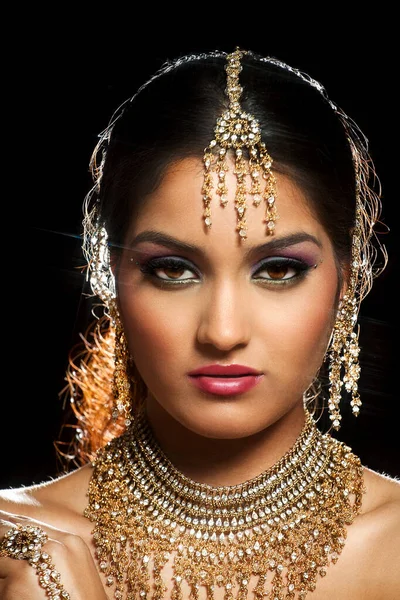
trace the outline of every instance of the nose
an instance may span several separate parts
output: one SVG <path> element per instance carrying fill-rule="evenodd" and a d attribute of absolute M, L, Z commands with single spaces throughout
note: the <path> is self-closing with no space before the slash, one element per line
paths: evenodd
<path fill-rule="evenodd" d="M 209 290 L 209 294 L 204 303 L 197 335 L 198 342 L 202 344 L 210 344 L 219 350 L 226 352 L 238 345 L 248 344 L 250 338 L 251 328 L 250 316 L 252 308 L 245 296 L 243 289 L 238 285 L 237 281 L 225 281 L 215 285 Z"/>

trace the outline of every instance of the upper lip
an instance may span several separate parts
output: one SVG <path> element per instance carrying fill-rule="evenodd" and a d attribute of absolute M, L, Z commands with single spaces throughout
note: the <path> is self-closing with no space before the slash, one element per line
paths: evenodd
<path fill-rule="evenodd" d="M 192 376 L 199 375 L 222 376 L 232 376 L 253 375 L 257 375 L 261 374 L 261 372 L 250 367 L 244 365 L 234 364 L 228 365 L 210 364 L 191 371 L 188 374 Z"/>

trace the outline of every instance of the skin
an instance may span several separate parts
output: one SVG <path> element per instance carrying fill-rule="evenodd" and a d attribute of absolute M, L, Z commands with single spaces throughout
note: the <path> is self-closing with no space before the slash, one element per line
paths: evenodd
<path fill-rule="evenodd" d="M 235 177 L 227 174 L 229 194 L 227 208 L 212 205 L 212 228 L 203 227 L 200 194 L 203 167 L 198 159 L 186 159 L 170 167 L 158 189 L 149 196 L 125 240 L 124 249 L 115 269 L 119 306 L 131 354 L 149 390 L 146 406 L 153 430 L 162 448 L 178 469 L 195 480 L 214 485 L 233 485 L 248 480 L 274 464 L 294 443 L 304 423 L 303 394 L 318 371 L 328 346 L 338 299 L 338 273 L 331 241 L 311 210 L 302 191 L 288 179 L 278 175 L 278 221 L 275 236 L 266 236 L 262 221 L 265 209 L 247 204 L 248 240 L 239 243 L 233 200 Z M 0 492 L 0 536 L 16 522 L 39 522 L 51 539 L 46 546 L 73 600 L 106 600 L 106 587 L 97 572 L 91 535 L 92 525 L 82 514 L 87 504 L 87 489 L 92 470 L 90 465 L 41 485 Z M 399 595 L 400 581 L 394 565 L 400 551 L 400 483 L 365 468 L 365 492 L 361 513 L 349 528 L 347 541 L 339 561 L 318 584 L 312 600 L 359 600 L 394 599 Z M 242 395 L 223 397 L 202 393 L 187 376 L 188 371 L 212 363 L 248 365 L 264 373 L 258 385 Z M 3 557 L 0 561 L 0 592 L 5 599 L 45 599 L 27 562 Z M 161 288 L 140 271 L 146 261 L 155 257 L 175 256 L 187 262 L 181 270 L 157 269 L 159 278 L 173 280 L 192 279 L 194 283 Z M 197 246 L 203 253 L 173 249 L 147 242 L 131 245 L 139 233 L 152 229 Z M 307 266 L 303 277 L 289 280 L 297 271 L 271 268 L 272 257 L 300 258 Z M 279 250 L 270 246 L 249 258 L 244 255 L 249 247 L 285 241 Z M 294 244 L 292 235 L 306 234 L 312 238 Z M 260 261 L 268 259 L 270 266 L 260 269 Z M 278 282 L 284 278 L 289 282 L 286 286 Z"/>
<path fill-rule="evenodd" d="M 248 208 L 248 241 L 240 243 L 236 229 L 236 213 L 233 209 L 235 177 L 231 171 L 227 175 L 229 205 L 224 210 L 215 203 L 212 213 L 212 229 L 206 232 L 202 226 L 202 202 L 198 200 L 202 181 L 202 165 L 200 160 L 188 159 L 171 167 L 159 189 L 152 195 L 125 240 L 125 247 L 117 273 L 120 311 L 124 323 L 131 354 L 150 391 L 147 402 L 148 413 L 160 443 L 182 471 L 194 478 L 199 477 L 208 483 L 233 484 L 260 473 L 260 466 L 273 464 L 296 439 L 304 423 L 302 396 L 318 371 L 327 347 L 334 317 L 338 278 L 331 242 L 321 226 L 311 215 L 303 195 L 287 178 L 279 177 L 279 236 L 266 236 L 262 222 L 264 208 Z M 228 398 L 205 394 L 195 388 L 186 374 L 201 364 L 218 363 L 240 363 L 264 372 L 261 382 L 248 393 Z M 194 274 L 185 265 L 177 272 L 157 273 L 164 279 L 193 279 L 196 283 L 160 288 L 141 274 L 140 265 L 156 256 L 178 256 L 176 251 L 147 242 L 130 247 L 137 234 L 149 229 L 160 231 L 200 247 L 207 256 L 203 257 L 188 251 L 177 253 L 196 269 Z M 276 256 L 305 257 L 310 267 L 305 279 L 272 282 L 269 272 L 254 268 L 264 259 Z M 243 258 L 247 248 L 304 232 L 316 239 L 284 247 L 279 252 L 261 250 L 251 260 Z M 210 482 L 210 458 L 217 456 L 221 464 L 215 467 L 215 478 Z M 255 446 L 248 452 L 250 435 Z M 225 468 L 229 468 L 229 474 L 220 476 Z"/>

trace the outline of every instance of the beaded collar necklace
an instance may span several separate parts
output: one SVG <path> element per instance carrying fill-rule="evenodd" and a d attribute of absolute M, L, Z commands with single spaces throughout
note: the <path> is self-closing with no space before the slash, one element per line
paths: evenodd
<path fill-rule="evenodd" d="M 346 528 L 360 511 L 363 488 L 362 464 L 348 446 L 319 431 L 310 414 L 306 412 L 305 424 L 293 447 L 273 466 L 258 476 L 239 485 L 215 487 L 192 481 L 175 468 L 160 448 L 142 411 L 129 429 L 98 452 L 88 492 L 89 502 L 84 514 L 95 523 L 93 535 L 99 567 L 116 600 L 129 599 L 180 600 L 221 599 L 226 600 L 254 598 L 261 600 L 269 592 L 271 598 L 304 599 L 316 586 L 318 578 L 326 574 L 328 566 L 338 560 L 346 538 Z"/>

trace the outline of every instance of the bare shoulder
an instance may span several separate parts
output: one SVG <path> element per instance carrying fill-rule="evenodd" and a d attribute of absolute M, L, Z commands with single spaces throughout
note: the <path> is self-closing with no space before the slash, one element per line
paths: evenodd
<path fill-rule="evenodd" d="M 368 468 L 364 467 L 364 481 L 366 490 L 363 514 L 371 513 L 372 514 L 376 511 L 385 511 L 389 514 L 392 513 L 399 518 L 400 502 L 400 480 L 383 473 L 379 473 Z"/>
<path fill-rule="evenodd" d="M 398 558 L 400 554 L 400 481 L 387 475 L 365 468 L 364 473 L 365 492 L 362 510 L 354 526 L 354 531 L 357 535 L 355 545 L 359 551 L 362 547 L 368 551 L 363 553 L 365 558 L 362 569 L 368 581 L 374 579 L 378 588 L 386 590 L 387 598 L 396 598 L 400 588 L 400 574 L 395 566 L 398 562 Z"/>
<path fill-rule="evenodd" d="M 316 599 L 371 600 L 394 600 L 400 597 L 400 573 L 397 567 L 400 553 L 400 482 L 394 479 L 366 468 L 364 472 L 365 493 L 363 495 L 361 512 L 347 529 L 346 542 L 337 564 L 328 569 L 327 575 L 319 581 L 315 594 Z"/>
<path fill-rule="evenodd" d="M 361 515 L 364 521 L 379 532 L 381 536 L 390 532 L 390 539 L 386 539 L 386 546 L 390 547 L 391 542 L 400 550 L 400 480 L 381 473 L 376 472 L 368 468 L 364 468 L 365 498 Z"/>
<path fill-rule="evenodd" d="M 385 540 L 385 544 L 381 551 L 389 551 L 392 544 L 400 551 L 400 481 L 385 474 L 380 473 L 364 467 L 364 475 L 365 491 L 362 510 L 358 521 L 365 526 L 369 534 L 379 542 L 383 542 L 383 537 L 388 536 Z"/>
<path fill-rule="evenodd" d="M 62 529 L 79 529 L 79 525 L 84 518 L 83 512 L 87 504 L 87 491 L 93 468 L 88 464 L 73 471 L 37 485 L 5 489 L 0 490 L 0 510 L 6 512 L 28 517 L 45 522 Z"/>

